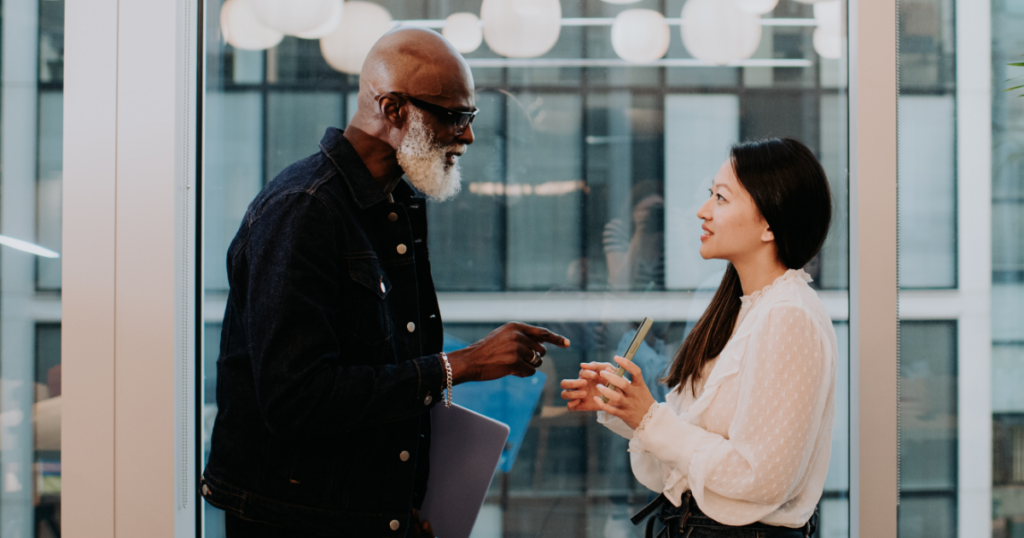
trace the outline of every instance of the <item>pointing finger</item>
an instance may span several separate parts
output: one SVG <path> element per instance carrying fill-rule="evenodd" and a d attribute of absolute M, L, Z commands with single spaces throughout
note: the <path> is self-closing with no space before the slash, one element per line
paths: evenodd
<path fill-rule="evenodd" d="M 531 338 L 538 341 L 551 343 L 564 348 L 568 348 L 570 345 L 570 341 L 563 336 L 556 334 L 545 328 L 532 326 L 525 324 L 521 324 L 521 331 Z"/>

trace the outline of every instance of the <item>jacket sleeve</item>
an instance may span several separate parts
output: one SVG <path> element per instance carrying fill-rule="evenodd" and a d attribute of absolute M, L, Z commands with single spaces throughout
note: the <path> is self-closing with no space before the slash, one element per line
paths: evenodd
<path fill-rule="evenodd" d="M 342 309 L 357 307 L 338 300 L 344 261 L 337 247 L 340 232 L 326 205 L 315 195 L 300 192 L 281 195 L 269 201 L 251 225 L 250 238 L 245 250 L 248 259 L 245 323 L 257 398 L 265 422 L 274 434 L 333 438 L 352 428 L 400 420 L 428 411 L 440 398 L 443 387 L 443 368 L 439 355 L 414 358 L 397 364 L 370 366 L 359 357 L 349 357 L 336 330 Z"/>

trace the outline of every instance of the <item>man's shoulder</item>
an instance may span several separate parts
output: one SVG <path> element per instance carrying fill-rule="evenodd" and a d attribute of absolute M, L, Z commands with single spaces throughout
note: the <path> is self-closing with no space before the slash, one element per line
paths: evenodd
<path fill-rule="evenodd" d="M 254 200 L 249 209 L 250 217 L 254 217 L 266 207 L 308 197 L 316 199 L 326 207 L 336 212 L 347 212 L 348 202 L 348 191 L 339 187 L 344 183 L 337 169 L 322 153 L 316 153 L 293 163 L 280 172 L 273 180 L 268 183 Z"/>

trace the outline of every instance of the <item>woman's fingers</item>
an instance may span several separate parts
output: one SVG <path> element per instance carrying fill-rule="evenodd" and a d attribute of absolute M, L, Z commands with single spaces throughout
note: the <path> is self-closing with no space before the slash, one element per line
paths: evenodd
<path fill-rule="evenodd" d="M 584 398 L 588 395 L 586 391 L 572 391 L 566 390 L 561 392 L 561 397 L 565 400 L 576 400 Z"/>
<path fill-rule="evenodd" d="M 640 383 L 643 383 L 642 369 L 633 362 L 622 357 L 615 357 L 615 361 L 626 369 L 634 380 L 639 380 Z"/>
<path fill-rule="evenodd" d="M 597 406 L 599 410 L 604 411 L 609 414 L 621 418 L 622 412 L 619 408 L 611 406 L 611 405 L 604 403 L 600 397 L 595 396 L 593 399 Z"/>
<path fill-rule="evenodd" d="M 608 384 L 613 385 L 624 391 L 627 390 L 630 385 L 630 382 L 623 378 L 617 375 L 613 372 L 604 371 L 601 374 L 602 377 Z"/>
<path fill-rule="evenodd" d="M 594 371 L 600 371 L 613 366 L 609 363 L 595 362 L 591 362 L 589 363 L 581 363 L 580 365 L 582 369 Z"/>
<path fill-rule="evenodd" d="M 624 398 L 623 394 L 621 392 L 617 392 L 607 387 L 608 386 L 597 384 L 597 390 L 609 400 L 609 404 L 613 404 L 619 406 Z"/>
<path fill-rule="evenodd" d="M 590 380 L 592 381 L 598 379 L 598 372 L 590 370 L 581 370 L 580 377 L 585 380 Z"/>
<path fill-rule="evenodd" d="M 579 389 L 584 388 L 588 384 L 586 380 L 580 379 L 566 379 L 561 381 L 560 385 L 562 389 Z"/>

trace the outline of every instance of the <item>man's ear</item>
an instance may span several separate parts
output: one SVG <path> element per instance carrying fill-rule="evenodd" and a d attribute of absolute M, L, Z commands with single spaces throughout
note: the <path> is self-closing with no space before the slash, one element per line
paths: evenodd
<path fill-rule="evenodd" d="M 405 114 L 405 110 L 402 105 L 395 96 L 389 95 L 385 95 L 378 100 L 378 113 L 383 120 L 394 128 L 401 128 L 404 124 L 406 120 Z"/>

